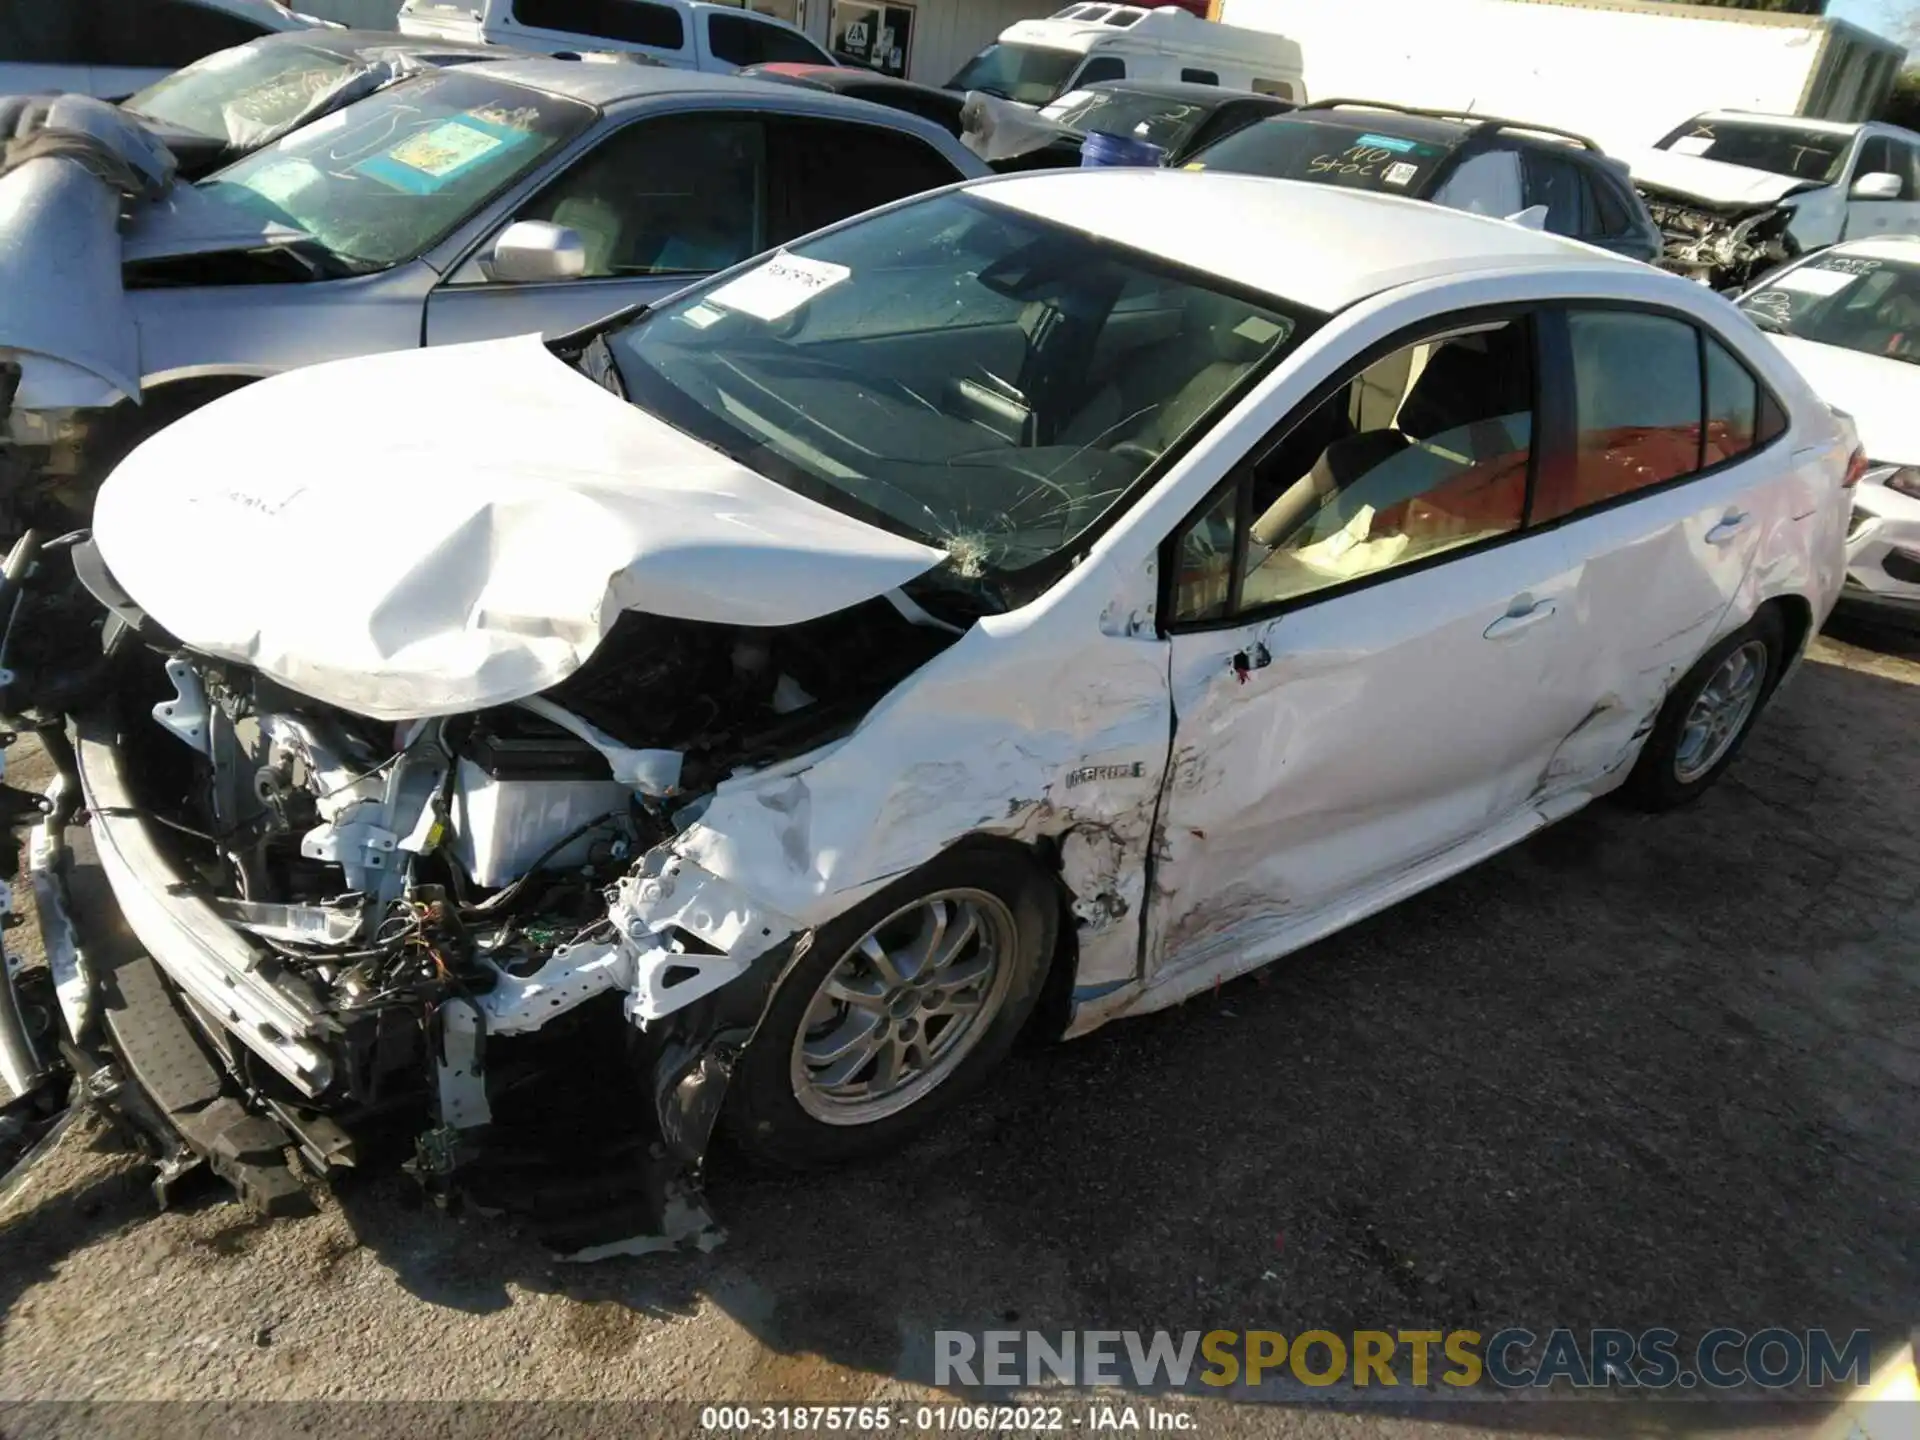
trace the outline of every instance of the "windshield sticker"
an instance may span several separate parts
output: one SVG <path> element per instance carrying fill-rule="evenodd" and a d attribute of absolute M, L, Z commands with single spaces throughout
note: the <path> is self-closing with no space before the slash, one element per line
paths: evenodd
<path fill-rule="evenodd" d="M 1234 328 L 1232 333 L 1253 343 L 1264 346 L 1270 344 L 1279 338 L 1284 338 L 1286 331 L 1283 326 L 1261 316 L 1249 316 Z"/>
<path fill-rule="evenodd" d="M 1853 275 L 1863 275 L 1873 273 L 1881 268 L 1884 262 L 1877 259 L 1859 258 L 1844 256 L 1832 256 L 1820 261 L 1814 268 L 1825 271 L 1842 272 Z"/>
<path fill-rule="evenodd" d="M 1861 277 L 1855 273 L 1836 270 L 1802 267 L 1775 277 L 1771 283 L 1771 288 L 1820 296 L 1831 296 L 1846 288 Z"/>
<path fill-rule="evenodd" d="M 438 192 L 472 167 L 497 154 L 533 140 L 529 131 L 513 129 L 463 114 L 412 134 L 393 146 L 353 167 L 356 171 L 410 193 L 428 195 Z"/>
<path fill-rule="evenodd" d="M 1689 135 L 1676 138 L 1667 148 L 1671 153 L 1695 156 L 1703 155 L 1714 145 L 1715 137 L 1710 135 Z"/>
<path fill-rule="evenodd" d="M 751 272 L 716 289 L 704 298 L 707 302 L 766 321 L 782 319 L 823 292 L 849 279 L 852 272 L 848 267 L 783 252 Z"/>
<path fill-rule="evenodd" d="M 1384 183 L 1398 187 L 1404 187 L 1414 179 L 1419 169 L 1415 164 L 1405 162 L 1397 162 L 1388 166 L 1383 175 Z"/>
<path fill-rule="evenodd" d="M 1314 156 L 1306 167 L 1308 176 L 1324 175 L 1371 177 L 1381 173 L 1381 167 L 1391 163 L 1398 167 L 1417 173 L 1418 166 L 1404 161 L 1394 161 L 1396 151 L 1382 146 L 1369 145 L 1363 142 L 1356 144 L 1337 154 L 1323 154 Z"/>
<path fill-rule="evenodd" d="M 689 309 L 679 318 L 697 329 L 703 330 L 717 323 L 724 318 L 724 312 L 702 301 Z"/>
<path fill-rule="evenodd" d="M 1359 146 L 1378 147 L 1398 153 L 1407 153 L 1416 150 L 1416 142 L 1396 137 L 1391 137 L 1372 134 L 1363 134 L 1356 143 Z"/>

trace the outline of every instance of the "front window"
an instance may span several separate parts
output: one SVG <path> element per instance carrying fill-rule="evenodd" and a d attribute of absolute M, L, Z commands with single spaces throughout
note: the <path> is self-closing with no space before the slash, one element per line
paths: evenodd
<path fill-rule="evenodd" d="M 1419 195 L 1448 158 L 1452 146 L 1395 135 L 1375 124 L 1281 115 L 1236 132 L 1203 149 L 1190 167 L 1316 182 L 1385 193 Z"/>
<path fill-rule="evenodd" d="M 1920 364 L 1920 263 L 1830 252 L 1768 278 L 1739 300 L 1742 309 L 1763 329 L 1814 342 Z"/>
<path fill-rule="evenodd" d="M 1656 148 L 1759 170 L 1780 176 L 1822 183 L 1835 183 L 1843 172 L 1852 137 L 1843 133 L 1828 133 L 1795 127 L 1742 121 L 1692 121 L 1666 136 Z"/>
<path fill-rule="evenodd" d="M 1082 58 L 1078 53 L 1041 46 L 996 42 L 979 53 L 955 75 L 948 88 L 969 91 L 979 91 L 1032 106 L 1043 106 L 1058 95 Z"/>
<path fill-rule="evenodd" d="M 1043 109 L 1043 115 L 1083 134 L 1096 132 L 1144 140 L 1170 152 L 1178 149 L 1210 113 L 1202 105 L 1140 93 L 1082 90 L 1071 93 Z"/>
<path fill-rule="evenodd" d="M 233 145 L 248 145 L 285 128 L 313 108 L 316 102 L 362 72 L 363 67 L 353 59 L 327 51 L 287 45 L 258 45 L 224 50 L 172 74 L 123 102 L 122 107 L 150 120 Z"/>
<path fill-rule="evenodd" d="M 1248 300 L 1153 260 L 972 194 L 949 194 L 912 203 L 796 246 L 743 273 L 691 291 L 609 335 L 608 347 L 629 399 L 672 425 L 817 501 L 948 551 L 949 572 L 998 596 L 998 581 L 1063 553 L 1186 436 L 1204 429 L 1216 412 L 1305 333 L 1306 315 L 1278 301 Z"/>
<path fill-rule="evenodd" d="M 531 169 L 543 156 L 589 126 L 596 112 L 579 103 L 466 72 L 440 72 L 394 86 L 300 129 L 200 183 L 207 192 L 304 231 L 346 264 L 379 269 L 413 257 L 434 244 L 500 189 Z"/>

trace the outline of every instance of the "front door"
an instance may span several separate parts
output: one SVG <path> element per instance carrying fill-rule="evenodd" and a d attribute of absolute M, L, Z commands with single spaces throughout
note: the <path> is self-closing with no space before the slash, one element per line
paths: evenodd
<path fill-rule="evenodd" d="M 1175 741 L 1162 808 L 1149 947 L 1163 978 L 1198 966 L 1242 970 L 1291 948 L 1288 931 L 1310 928 L 1331 912 L 1364 910 L 1369 893 L 1510 823 L 1529 824 L 1529 802 L 1561 740 L 1590 707 L 1589 678 L 1569 637 L 1568 562 L 1560 535 L 1522 532 L 1534 447 L 1531 323 L 1525 316 L 1430 334 L 1374 360 L 1282 431 L 1277 443 L 1171 541 L 1167 555 Z"/>
<path fill-rule="evenodd" d="M 1848 186 L 1844 239 L 1868 238 L 1876 235 L 1920 232 L 1920 154 L 1909 143 L 1884 135 L 1869 135 L 1861 144 Z M 1855 198 L 1851 193 L 1851 185 L 1867 175 L 1889 173 L 1901 179 L 1901 190 L 1894 198 L 1874 199 Z"/>

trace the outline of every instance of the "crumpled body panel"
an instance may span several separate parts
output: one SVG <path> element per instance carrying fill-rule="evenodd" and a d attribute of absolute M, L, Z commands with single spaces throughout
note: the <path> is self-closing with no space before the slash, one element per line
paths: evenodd
<path fill-rule="evenodd" d="M 684 436 L 577 374 L 534 338 L 395 353 L 299 370 L 250 387 L 198 411 L 145 443 L 107 479 L 96 504 L 95 539 L 119 581 L 159 623 L 195 650 L 245 663 L 313 698 L 380 720 L 451 714 L 521 699 L 551 687 L 582 665 L 623 610 L 752 627 L 797 624 L 887 592 L 940 562 L 942 553 L 820 506 Z"/>

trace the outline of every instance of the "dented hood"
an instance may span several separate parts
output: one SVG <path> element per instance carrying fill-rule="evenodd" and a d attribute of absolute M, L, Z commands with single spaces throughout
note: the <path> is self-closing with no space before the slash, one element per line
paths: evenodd
<path fill-rule="evenodd" d="M 1767 337 L 1793 363 L 1821 399 L 1853 417 L 1861 443 L 1872 460 L 1888 464 L 1920 465 L 1920 367 L 1906 361 L 1772 333 Z"/>
<path fill-rule="evenodd" d="M 144 443 L 109 476 L 96 501 L 94 538 L 121 586 L 161 625 L 196 650 L 246 663 L 297 691 L 370 717 L 393 720 L 466 711 L 528 697 L 557 683 L 583 664 L 624 609 L 746 627 L 797 624 L 885 593 L 933 567 L 944 555 L 808 500 L 667 426 L 585 378 L 529 337 L 327 363 L 261 382 L 203 408 Z"/>
<path fill-rule="evenodd" d="M 1790 195 L 1819 187 L 1816 182 L 1709 159 L 1662 150 L 1647 150 L 1630 158 L 1630 172 L 1635 182 L 1677 195 L 1691 197 L 1717 208 L 1746 209 L 1775 204 Z"/>

